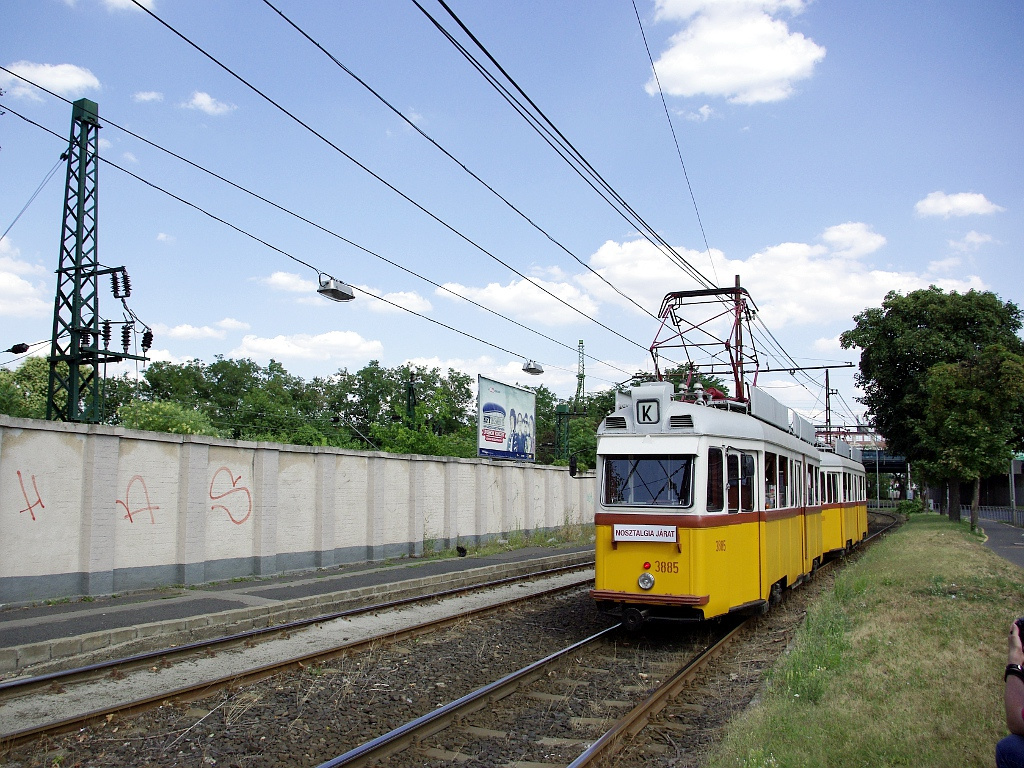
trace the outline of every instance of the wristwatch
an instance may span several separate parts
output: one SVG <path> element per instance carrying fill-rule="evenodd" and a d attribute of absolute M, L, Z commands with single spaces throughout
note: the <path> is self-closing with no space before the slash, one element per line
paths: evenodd
<path fill-rule="evenodd" d="M 1024 681 L 1024 667 L 1017 664 L 1007 664 L 1004 675 L 1004 683 L 1009 676 L 1014 676 Z"/>

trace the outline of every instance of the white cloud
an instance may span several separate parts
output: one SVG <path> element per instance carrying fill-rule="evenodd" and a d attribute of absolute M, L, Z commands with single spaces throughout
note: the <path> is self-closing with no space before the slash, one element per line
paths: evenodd
<path fill-rule="evenodd" d="M 69 99 L 76 99 L 83 96 L 90 91 L 100 89 L 100 82 L 90 70 L 70 64 L 61 64 L 55 65 L 34 63 L 27 61 L 18 61 L 7 66 L 8 69 L 34 83 Z M 0 71 L 0 85 L 12 98 L 26 98 L 41 101 L 42 97 L 37 90 L 24 81 Z"/>
<path fill-rule="evenodd" d="M 420 313 L 425 313 L 432 309 L 432 305 L 426 298 L 415 292 L 394 292 L 384 293 L 374 288 L 366 286 L 355 286 L 360 290 L 370 295 L 384 299 L 384 301 L 370 301 L 365 305 L 372 311 L 383 313 L 401 313 L 403 308 Z"/>
<path fill-rule="evenodd" d="M 139 103 L 152 102 L 158 102 L 162 101 L 164 97 L 162 93 L 154 91 L 143 91 L 134 93 L 132 97 L 134 101 Z"/>
<path fill-rule="evenodd" d="M 110 10 L 138 10 L 137 6 L 130 0 L 103 0 L 105 6 Z M 139 3 L 146 8 L 152 10 L 154 6 L 154 0 L 139 0 Z"/>
<path fill-rule="evenodd" d="M 945 218 L 973 215 L 985 215 L 1005 211 L 1005 208 L 992 203 L 982 193 L 959 193 L 948 195 L 940 190 L 929 194 L 924 198 L 916 203 L 915 210 L 918 215 L 923 217 L 934 216 L 941 216 Z"/>
<path fill-rule="evenodd" d="M 162 232 L 157 234 L 156 238 L 158 242 L 171 243 L 175 242 L 176 238 L 172 235 Z"/>
<path fill-rule="evenodd" d="M 32 281 L 26 278 L 37 277 L 42 278 L 46 273 L 45 268 L 21 260 L 19 250 L 12 245 L 7 237 L 0 240 L 0 316 L 25 318 L 30 317 L 44 317 L 53 310 L 52 294 L 48 293 L 43 280 Z"/>
<path fill-rule="evenodd" d="M 827 229 L 820 238 L 827 244 L 783 243 L 766 248 L 745 259 L 728 259 L 719 251 L 711 251 L 721 284 L 731 284 L 733 275 L 740 275 L 743 286 L 749 290 L 766 323 L 774 329 L 790 324 L 848 323 L 851 317 L 869 306 L 878 306 L 889 290 L 908 292 L 934 284 L 943 289 L 962 291 L 986 288 L 979 277 L 971 275 L 958 279 L 942 279 L 909 271 L 894 271 L 875 268 L 859 258 L 885 240 L 865 225 L 850 223 Z M 591 266 L 612 283 L 656 314 L 665 291 L 697 287 L 688 278 L 651 244 L 642 240 L 621 243 L 608 241 L 591 258 Z M 623 304 L 623 300 L 591 275 L 581 275 L 578 279 L 594 297 Z M 710 276 L 706 254 L 677 248 L 682 257 Z"/>
<path fill-rule="evenodd" d="M 153 328 L 154 334 L 163 337 L 181 340 L 214 339 L 223 339 L 226 335 L 225 331 L 206 326 L 197 327 L 189 324 L 184 324 L 172 327 L 161 324 L 154 324 Z"/>
<path fill-rule="evenodd" d="M 976 232 L 972 230 L 960 241 L 949 241 L 949 246 L 954 250 L 962 252 L 969 252 L 976 251 L 983 245 L 993 242 L 994 238 L 990 235 Z"/>
<path fill-rule="evenodd" d="M 225 339 L 228 331 L 240 331 L 249 330 L 250 324 L 231 318 L 226 318 L 216 323 L 214 327 L 207 325 L 197 327 L 190 324 L 183 324 L 171 327 L 163 324 L 154 324 L 153 329 L 155 334 L 160 337 L 182 340 L 215 339 Z"/>
<path fill-rule="evenodd" d="M 197 91 L 193 93 L 189 101 L 182 103 L 181 107 L 201 111 L 212 116 L 219 116 L 227 114 L 235 110 L 237 106 L 219 101 L 206 93 Z"/>
<path fill-rule="evenodd" d="M 945 259 L 929 262 L 928 267 L 928 273 L 935 274 L 947 273 L 961 265 L 962 261 L 959 257 L 950 257 Z"/>
<path fill-rule="evenodd" d="M 138 163 L 138 158 L 131 152 L 125 151 L 122 156 L 124 160 L 130 163 Z"/>
<path fill-rule="evenodd" d="M 879 234 L 872 232 L 869 225 L 859 222 L 848 222 L 830 227 L 822 234 L 821 238 L 830 248 L 834 255 L 855 258 L 877 251 L 886 244 L 886 238 Z"/>
<path fill-rule="evenodd" d="M 297 274 L 278 271 L 266 278 L 259 278 L 259 281 L 272 288 L 278 290 L 290 292 L 312 294 L 318 289 L 318 283 L 314 281 L 305 279 Z"/>
<path fill-rule="evenodd" d="M 604 243 L 590 259 L 590 266 L 610 283 L 644 307 L 652 314 L 656 314 L 665 293 L 670 290 L 694 287 L 690 278 L 663 253 L 645 240 L 635 240 L 622 243 L 611 241 Z M 609 302 L 636 311 L 636 307 L 613 290 L 593 274 L 586 273 L 575 278 L 589 294 L 605 302 Z M 710 272 L 708 258 L 705 252 L 676 248 L 676 252 L 684 259 L 704 272 Z M 724 257 L 720 251 L 712 251 L 718 264 Z"/>
<path fill-rule="evenodd" d="M 717 114 L 715 112 L 710 106 L 705 104 L 695 112 L 691 111 L 691 112 L 682 113 L 685 118 L 693 122 L 704 122 Z"/>
<path fill-rule="evenodd" d="M 225 318 L 217 323 L 217 327 L 227 330 L 249 330 L 251 326 L 247 323 L 233 318 Z"/>
<path fill-rule="evenodd" d="M 255 335 L 246 335 L 239 346 L 229 353 L 230 357 L 247 357 L 259 360 L 282 360 L 346 361 L 363 362 L 380 355 L 384 347 L 379 340 L 366 340 L 357 333 L 350 331 L 331 331 L 317 335 L 299 334 L 288 336 L 281 335 L 271 338 L 259 337 Z"/>
<path fill-rule="evenodd" d="M 525 322 L 553 325 L 581 322 L 586 318 L 569 307 L 575 307 L 583 313 L 592 317 L 596 315 L 599 307 L 594 300 L 571 284 L 563 282 L 552 282 L 535 279 L 533 283 L 523 280 L 514 280 L 506 285 L 491 283 L 482 288 L 466 286 L 456 283 L 445 283 L 444 288 L 458 295 L 463 296 L 506 315 Z M 437 289 L 434 294 L 451 298 L 445 291 Z M 551 295 L 541 290 L 538 285 L 547 290 Z M 553 296 L 560 298 L 564 303 L 557 301 Z"/>
<path fill-rule="evenodd" d="M 663 52 L 655 64 L 661 86 L 668 95 L 690 97 L 700 94 L 727 98 L 731 102 L 746 104 L 780 101 L 792 95 L 795 82 L 811 77 L 816 64 L 826 56 L 826 50 L 800 33 L 790 31 L 787 24 L 772 15 L 781 11 L 800 12 L 804 4 L 795 0 L 757 2 L 753 0 L 659 0 L 656 18 L 686 22 L 686 27 L 671 38 L 669 49 Z M 658 82 L 652 77 L 645 87 L 649 93 L 657 93 Z"/>

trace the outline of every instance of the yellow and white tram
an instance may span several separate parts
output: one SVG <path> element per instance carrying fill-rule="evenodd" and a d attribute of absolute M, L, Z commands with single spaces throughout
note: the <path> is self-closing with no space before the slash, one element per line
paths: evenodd
<path fill-rule="evenodd" d="M 752 386 L 745 401 L 707 397 L 699 387 L 692 395 L 677 396 L 670 382 L 643 383 L 617 395 L 616 411 L 605 418 L 598 430 L 598 494 L 596 514 L 596 577 L 592 595 L 601 610 L 621 616 L 631 628 L 653 619 L 700 620 L 735 612 L 761 612 L 812 573 L 826 555 L 859 543 L 867 532 L 863 467 L 848 457 L 817 450 L 812 425 Z"/>

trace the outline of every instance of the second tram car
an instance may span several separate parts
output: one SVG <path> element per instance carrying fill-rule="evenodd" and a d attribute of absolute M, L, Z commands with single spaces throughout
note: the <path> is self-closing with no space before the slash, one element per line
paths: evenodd
<path fill-rule="evenodd" d="M 669 381 L 639 384 L 617 394 L 616 409 L 599 426 L 597 451 L 596 570 L 593 596 L 600 610 L 618 615 L 634 629 L 647 620 L 702 620 L 734 612 L 763 612 L 788 589 L 802 583 L 826 557 L 840 553 L 862 541 L 867 530 L 865 473 L 844 443 L 825 451 L 816 446 L 814 429 L 807 421 L 752 386 L 746 403 L 705 393 L 700 387 L 679 397 Z"/>

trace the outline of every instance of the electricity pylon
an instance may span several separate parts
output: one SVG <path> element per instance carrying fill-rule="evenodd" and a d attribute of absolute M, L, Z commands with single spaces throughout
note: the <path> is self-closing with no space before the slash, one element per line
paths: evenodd
<path fill-rule="evenodd" d="M 47 396 L 47 419 L 74 422 L 99 422 L 102 418 L 101 380 L 99 365 L 129 359 L 145 361 L 147 357 L 127 354 L 135 318 L 125 319 L 122 329 L 123 353 L 108 350 L 111 332 L 110 321 L 100 325 L 98 279 L 100 275 L 111 275 L 115 298 L 125 298 L 131 293 L 124 267 L 102 268 L 98 261 L 97 239 L 98 215 L 98 132 L 100 127 L 97 104 L 87 98 L 74 102 L 69 146 L 66 156 L 67 168 L 60 254 L 57 279 Z M 144 352 L 153 338 L 147 327 L 143 345 Z"/>

